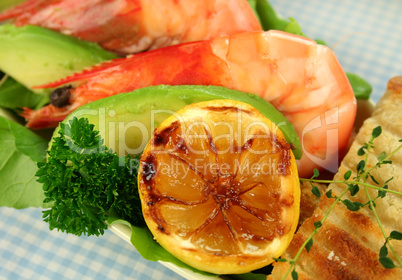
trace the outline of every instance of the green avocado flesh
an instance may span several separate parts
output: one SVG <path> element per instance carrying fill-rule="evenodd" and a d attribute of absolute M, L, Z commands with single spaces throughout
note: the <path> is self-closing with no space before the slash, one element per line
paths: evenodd
<path fill-rule="evenodd" d="M 0 27 L 0 70 L 7 74 L 26 87 L 30 88 L 34 86 L 43 85 L 63 78 L 85 68 L 116 57 L 117 56 L 104 50 L 94 43 L 87 42 L 43 28 L 35 26 L 29 26 L 17 27 L 11 24 L 2 24 Z M 47 92 L 51 90 L 33 89 L 37 93 Z"/>
<path fill-rule="evenodd" d="M 269 119 L 276 124 L 283 133 L 288 143 L 291 144 L 295 158 L 300 159 L 302 152 L 299 138 L 293 127 L 280 112 L 275 109 L 271 104 L 258 96 L 253 94 L 248 94 L 243 92 L 222 87 L 212 86 L 173 86 L 161 85 L 142 88 L 129 93 L 125 93 L 98 100 L 78 108 L 63 121 L 65 123 L 75 117 L 80 118 L 86 117 L 92 125 L 100 132 L 100 136 L 104 139 L 106 146 L 121 155 L 127 154 L 134 155 L 141 154 L 148 142 L 154 129 L 158 126 L 168 117 L 189 104 L 210 100 L 223 99 L 230 99 L 244 102 L 253 106 Z M 57 129 L 55 130 L 54 137 L 58 136 Z"/>

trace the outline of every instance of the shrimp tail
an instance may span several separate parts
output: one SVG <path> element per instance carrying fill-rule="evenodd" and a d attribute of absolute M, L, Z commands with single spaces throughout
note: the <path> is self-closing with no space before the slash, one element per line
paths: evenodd
<path fill-rule="evenodd" d="M 62 121 L 63 121 L 68 114 L 68 110 L 56 108 L 52 105 L 48 105 L 38 110 L 34 110 L 26 107 L 22 108 L 23 110 L 20 115 L 25 118 L 27 122 L 26 126 L 32 128 L 39 129 L 43 129 L 51 127 L 55 127 Z"/>

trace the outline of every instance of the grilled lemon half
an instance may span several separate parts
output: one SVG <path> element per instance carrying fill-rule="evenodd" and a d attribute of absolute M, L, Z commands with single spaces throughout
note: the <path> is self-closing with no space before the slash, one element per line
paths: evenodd
<path fill-rule="evenodd" d="M 214 100 L 189 105 L 166 119 L 154 132 L 142 155 L 138 179 L 144 217 L 149 228 L 160 245 L 180 260 L 197 269 L 218 274 L 231 274 L 248 272 L 267 265 L 282 254 L 289 244 L 294 234 L 299 216 L 300 188 L 296 164 L 292 151 L 279 128 L 252 106 L 242 102 L 230 100 Z"/>

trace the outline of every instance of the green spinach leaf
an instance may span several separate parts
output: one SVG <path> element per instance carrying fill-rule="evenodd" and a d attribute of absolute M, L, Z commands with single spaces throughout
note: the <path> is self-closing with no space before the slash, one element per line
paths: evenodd
<path fill-rule="evenodd" d="M 353 89 L 356 99 L 367 100 L 369 99 L 373 89 L 371 85 L 361 77 L 356 74 L 350 73 L 346 73 L 346 74 Z"/>
<path fill-rule="evenodd" d="M 0 107 L 11 109 L 16 109 L 24 107 L 28 107 L 34 109 L 38 109 L 45 105 L 45 104 L 49 102 L 49 94 L 37 94 L 28 89 L 10 77 L 4 77 L 4 80 L 0 82 Z"/>
<path fill-rule="evenodd" d="M 47 141 L 43 139 L 28 129 L 4 117 L 0 116 L 0 182 L 0 206 L 12 207 L 19 209 L 30 207 L 43 207 L 44 193 L 42 189 L 42 185 L 36 181 L 35 173 L 38 169 L 36 163 L 38 161 L 44 161 L 46 155 Z"/>

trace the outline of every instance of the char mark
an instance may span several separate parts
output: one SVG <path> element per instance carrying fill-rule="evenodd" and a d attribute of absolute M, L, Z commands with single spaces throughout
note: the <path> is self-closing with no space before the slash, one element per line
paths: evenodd
<path fill-rule="evenodd" d="M 164 145 L 166 144 L 168 140 L 170 135 L 178 128 L 179 128 L 180 124 L 178 121 L 176 121 L 172 123 L 169 126 L 158 132 L 157 129 L 154 133 L 153 141 L 153 145 L 157 146 Z"/>
<path fill-rule="evenodd" d="M 212 106 L 209 106 L 205 107 L 206 110 L 218 112 L 222 112 L 226 111 L 235 112 L 237 113 L 242 112 L 247 114 L 251 114 L 252 113 L 251 111 L 242 109 L 237 107 L 227 106 L 214 107 Z"/>

